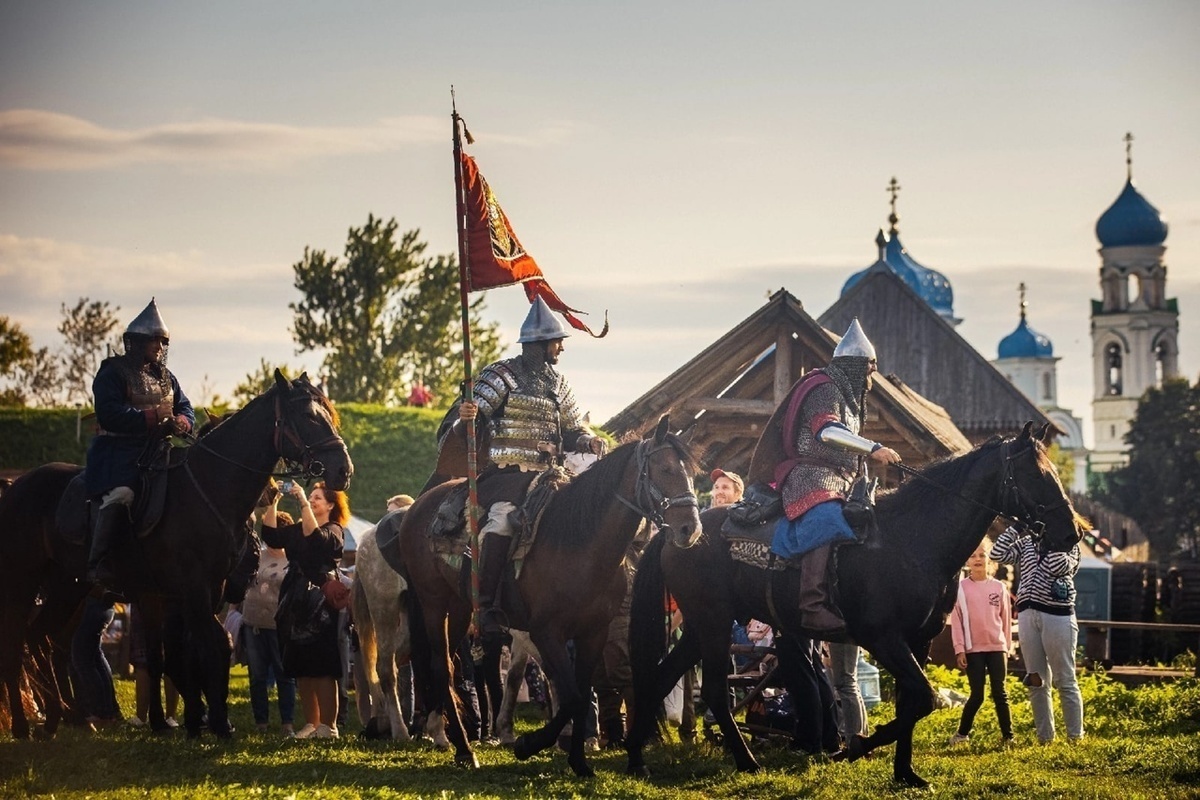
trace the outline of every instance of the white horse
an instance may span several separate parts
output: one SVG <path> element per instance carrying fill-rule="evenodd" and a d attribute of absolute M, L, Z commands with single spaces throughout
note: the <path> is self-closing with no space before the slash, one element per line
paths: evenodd
<path fill-rule="evenodd" d="M 531 657 L 538 661 L 540 657 L 527 632 L 514 629 L 509 629 L 513 640 L 510 649 L 510 665 L 505 679 L 503 696 L 494 731 L 502 745 L 512 745 L 517 741 L 513 728 L 513 719 L 521 686 L 524 679 L 527 662 Z M 550 715 L 552 716 L 555 709 L 552 690 L 548 680 L 546 686 L 551 704 Z"/>
<path fill-rule="evenodd" d="M 364 728 L 370 731 L 390 731 L 392 740 L 409 741 L 410 734 L 404 719 L 398 695 L 398 663 L 406 663 L 411 649 L 407 616 L 402 609 L 402 595 L 408 588 L 405 579 L 385 561 L 376 543 L 376 528 L 371 528 L 359 537 L 355 565 L 356 575 L 352 591 L 352 611 L 359 638 L 359 662 L 368 691 L 365 699 L 360 687 L 358 705 Z M 426 723 L 425 732 L 440 749 L 449 748 L 450 744 L 444 733 L 443 720 L 430 717 Z"/>

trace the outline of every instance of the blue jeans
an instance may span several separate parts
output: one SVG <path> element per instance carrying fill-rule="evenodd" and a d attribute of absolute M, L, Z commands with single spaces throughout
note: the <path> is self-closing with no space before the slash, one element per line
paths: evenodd
<path fill-rule="evenodd" d="M 857 644 L 848 643 L 828 643 L 830 658 L 830 677 L 834 684 L 839 698 L 841 715 L 840 720 L 842 738 L 848 742 L 853 735 L 867 735 L 867 713 L 857 680 L 857 668 L 859 656 L 859 649 Z"/>
<path fill-rule="evenodd" d="M 1076 679 L 1075 659 L 1078 631 L 1076 617 L 1049 614 L 1033 609 L 1026 609 L 1018 612 L 1020 649 L 1027 674 L 1038 674 L 1041 679 L 1041 686 L 1028 686 L 1028 690 L 1038 739 L 1042 742 L 1052 741 L 1056 735 L 1050 690 L 1052 685 L 1058 692 L 1068 738 L 1077 739 L 1084 735 L 1082 696 Z"/>
<path fill-rule="evenodd" d="M 269 720 L 269 700 L 268 696 L 270 681 L 273 677 L 276 688 L 281 724 L 293 724 L 296 695 L 296 681 L 284 672 L 276 629 L 258 628 L 243 623 L 241 634 L 248 665 L 250 698 L 255 724 L 266 724 Z"/>
<path fill-rule="evenodd" d="M 73 636 L 71 646 L 71 675 L 77 697 L 86 715 L 104 720 L 119 719 L 121 715 L 115 694 L 111 669 L 102 649 L 102 635 L 114 618 L 113 606 L 90 596 L 85 601 L 79 625 Z"/>

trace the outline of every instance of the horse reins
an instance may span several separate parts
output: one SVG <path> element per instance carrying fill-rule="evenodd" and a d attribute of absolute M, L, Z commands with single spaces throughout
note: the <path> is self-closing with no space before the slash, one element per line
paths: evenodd
<path fill-rule="evenodd" d="M 1035 505 L 1032 512 L 1023 500 L 1020 487 L 1016 484 L 1013 474 L 1013 462 L 1028 451 L 1023 450 L 1015 454 L 1008 454 L 1011 442 L 1005 441 L 1002 445 L 1002 454 L 1005 469 L 999 491 L 1002 501 L 1010 492 L 1022 518 L 1014 516 L 942 485 L 917 470 L 898 462 L 891 465 L 902 472 L 915 477 L 936 488 L 943 493 L 954 496 L 1003 519 L 1011 525 L 1019 525 L 1032 532 L 1035 538 L 1039 538 L 1044 530 L 1045 524 L 1041 518 L 1044 513 L 1066 506 L 1069 501 L 1065 498 L 1052 506 Z M 1031 447 L 1028 452 L 1033 455 Z"/>
<path fill-rule="evenodd" d="M 634 497 L 636 502 L 632 502 L 617 492 L 616 499 L 624 505 L 663 530 L 669 527 L 665 521 L 664 512 L 673 507 L 685 506 L 699 507 L 698 500 L 692 492 L 669 498 L 649 479 L 649 457 L 658 451 L 669 448 L 673 449 L 673 445 L 665 444 L 650 449 L 650 439 L 639 443 L 636 452 L 638 475 L 635 485 Z"/>

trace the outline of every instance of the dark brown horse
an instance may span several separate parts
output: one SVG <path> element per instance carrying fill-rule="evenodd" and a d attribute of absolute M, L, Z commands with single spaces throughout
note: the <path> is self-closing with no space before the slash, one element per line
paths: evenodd
<path fill-rule="evenodd" d="M 229 639 L 214 615 L 220 605 L 224 583 L 245 543 L 246 521 L 280 458 L 298 466 L 298 474 L 323 477 L 329 486 L 340 489 L 347 485 L 354 468 L 337 429 L 336 411 L 304 375 L 290 382 L 277 371 L 275 385 L 198 441 L 167 472 L 167 505 L 157 526 L 142 538 L 126 541 L 115 553 L 121 585 L 141 606 L 146 618 L 148 669 L 155 684 L 162 678 L 163 638 L 166 633 L 167 670 L 180 689 L 185 702 L 185 724 L 189 736 L 200 735 L 206 701 L 208 728 L 221 737 L 230 734 L 227 712 Z M 21 566 L 0 582 L 0 673 L 7 688 L 15 738 L 29 737 L 29 725 L 18 702 L 22 646 L 38 594 L 44 599 L 38 614 L 66 615 L 43 626 L 63 625 L 88 588 L 80 581 L 87 557 L 82 544 L 70 544 L 57 529 L 60 501 L 80 467 L 58 463 L 43 466 L 21 477 L 0 499 L 0 563 Z M 156 729 L 166 729 L 161 702 L 151 694 L 150 723 Z"/>
<path fill-rule="evenodd" d="M 701 532 L 692 477 L 697 468 L 686 447 L 669 430 L 665 416 L 652 437 L 618 447 L 556 493 L 546 506 L 513 592 L 504 593 L 502 603 L 512 627 L 529 632 L 559 701 L 558 713 L 543 728 L 519 738 L 514 751 L 523 760 L 553 744 L 569 719 L 574 722 L 568 763 L 579 776 L 593 775 L 584 755 L 584 718 L 594 670 L 606 641 L 608 627 L 627 590 L 621 562 L 640 525 L 650 519 L 676 547 L 688 547 Z M 468 630 L 472 610 L 468 585 L 470 561 L 465 557 L 457 570 L 431 551 L 430 525 L 445 495 L 460 482 L 450 482 L 424 493 L 407 512 L 399 533 L 408 586 L 406 605 L 412 630 L 414 674 L 430 713 L 447 714 L 447 734 L 456 747 L 455 761 L 464 766 L 479 766 L 467 740 L 450 685 L 451 655 Z M 574 663 L 566 647 L 574 640 Z"/>
<path fill-rule="evenodd" d="M 913 786 L 928 785 L 912 769 L 912 733 L 917 722 L 933 710 L 933 692 L 923 667 L 933 637 L 941 631 L 954 600 L 958 573 L 997 516 L 1005 516 L 1041 532 L 1043 546 L 1056 551 L 1068 551 L 1080 539 L 1080 522 L 1044 449 L 1045 427 L 1036 437 L 1028 424 L 1017 438 L 993 440 L 964 455 L 930 467 L 879 502 L 876 512 L 877 528 L 865 544 L 840 547 L 837 562 L 840 607 L 853 640 L 868 650 L 896 679 L 896 719 L 878 727 L 870 737 L 855 737 L 841 756 L 852 761 L 881 746 L 896 742 L 893 770 L 896 781 Z M 704 659 L 703 693 L 740 771 L 758 769 L 730 714 L 725 685 L 732 621 L 754 618 L 806 636 L 800 621 L 798 570 L 766 571 L 733 560 L 719 534 L 727 509 L 709 509 L 700 517 L 707 534 L 697 546 L 685 550 L 654 540 L 639 561 L 631 619 L 631 644 L 635 698 L 634 728 L 628 740 L 630 774 L 647 774 L 641 750 L 653 730 L 658 704 L 686 669 Z M 665 658 L 662 614 L 664 590 L 674 596 L 684 617 L 684 637 Z"/>

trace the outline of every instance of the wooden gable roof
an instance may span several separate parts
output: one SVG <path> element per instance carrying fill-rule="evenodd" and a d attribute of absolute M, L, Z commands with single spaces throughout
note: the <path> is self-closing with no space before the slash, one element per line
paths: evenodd
<path fill-rule="evenodd" d="M 945 409 L 961 432 L 976 444 L 995 434 L 1015 432 L 1032 419 L 1038 426 L 1050 422 L 1046 415 L 890 269 L 873 268 L 818 319 L 822 325 L 841 334 L 856 316 L 876 349 L 880 371 L 897 378 L 912 389 Z"/>
<path fill-rule="evenodd" d="M 808 370 L 828 364 L 838 339 L 805 312 L 799 300 L 782 288 L 763 306 L 603 425 L 619 438 L 629 435 L 642 436 L 654 427 L 663 414 L 670 414 L 672 426 L 688 440 L 702 464 L 745 473 L 762 428 L 795 381 Z M 970 450 L 970 444 L 944 410 L 902 385 L 880 378 L 869 393 L 864 435 L 896 449 L 907 462 L 918 464 Z"/>

